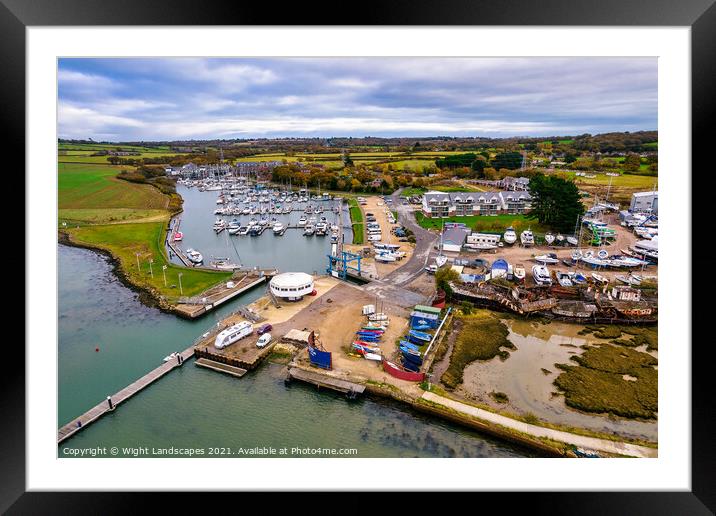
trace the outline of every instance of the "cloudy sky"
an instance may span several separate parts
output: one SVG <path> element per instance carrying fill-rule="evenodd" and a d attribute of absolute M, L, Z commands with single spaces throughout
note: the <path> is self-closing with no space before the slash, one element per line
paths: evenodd
<path fill-rule="evenodd" d="M 523 136 L 548 136 L 657 129 L 657 58 L 414 58 L 210 59 L 192 58 L 134 59 L 60 59 L 58 73 L 59 137 L 116 141 L 303 136 Z"/>

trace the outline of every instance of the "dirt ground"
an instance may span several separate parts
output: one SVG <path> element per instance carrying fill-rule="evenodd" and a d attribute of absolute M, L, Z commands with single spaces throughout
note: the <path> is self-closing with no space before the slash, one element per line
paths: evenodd
<path fill-rule="evenodd" d="M 368 320 L 362 314 L 362 305 L 375 304 L 375 298 L 359 288 L 348 283 L 339 283 L 319 300 L 305 307 L 288 320 L 275 326 L 273 332 L 278 337 L 286 334 L 290 329 L 313 330 L 324 349 L 332 353 L 333 369 L 331 375 L 349 380 L 358 381 L 368 380 L 393 384 L 408 390 L 417 389 L 414 384 L 394 378 L 383 371 L 381 363 L 349 355 L 350 346 L 356 338 L 355 332 L 361 328 Z M 390 360 L 396 352 L 396 340 L 407 331 L 408 323 L 404 308 L 386 303 L 379 308 L 391 318 L 389 325 L 379 344 L 381 354 Z M 302 350 L 297 358 L 298 362 L 308 366 L 307 350 Z"/>

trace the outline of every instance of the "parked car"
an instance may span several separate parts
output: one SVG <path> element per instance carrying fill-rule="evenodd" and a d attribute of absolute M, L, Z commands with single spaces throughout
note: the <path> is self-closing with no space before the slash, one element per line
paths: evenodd
<path fill-rule="evenodd" d="M 258 328 L 257 327 L 256 334 L 258 335 L 262 335 L 272 330 L 272 325 L 267 323 L 262 325 Z"/>
<path fill-rule="evenodd" d="M 257 341 L 256 345 L 260 348 L 264 347 L 271 342 L 272 338 L 271 334 L 269 333 L 264 333 Z"/>

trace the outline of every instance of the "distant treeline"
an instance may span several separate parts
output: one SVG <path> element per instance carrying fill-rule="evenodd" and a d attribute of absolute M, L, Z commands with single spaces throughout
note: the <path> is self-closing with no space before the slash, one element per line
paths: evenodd
<path fill-rule="evenodd" d="M 175 151 L 201 155 L 206 154 L 213 149 L 223 149 L 226 157 L 229 152 L 238 157 L 259 153 L 279 152 L 334 153 L 348 148 L 351 152 L 368 151 L 396 152 L 439 151 L 478 151 L 488 149 L 499 149 L 505 152 L 521 150 L 537 150 L 547 144 L 557 152 L 584 151 L 608 153 L 613 152 L 644 152 L 657 150 L 658 131 L 640 131 L 638 132 L 618 132 L 593 135 L 589 134 L 539 137 L 519 137 L 497 138 L 475 137 L 453 137 L 443 136 L 412 138 L 404 137 L 387 138 L 371 137 L 353 138 L 349 137 L 335 138 L 278 138 L 189 140 L 155 141 L 97 142 L 90 140 L 59 140 L 60 143 L 95 145 L 130 146 L 137 146 L 149 148 L 168 147 Z"/>

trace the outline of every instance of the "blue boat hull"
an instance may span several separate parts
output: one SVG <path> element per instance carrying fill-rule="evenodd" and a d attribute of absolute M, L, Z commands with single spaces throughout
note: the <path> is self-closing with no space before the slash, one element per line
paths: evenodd
<path fill-rule="evenodd" d="M 418 372 L 420 367 L 404 359 L 402 362 L 402 364 L 406 370 L 414 372 Z"/>

